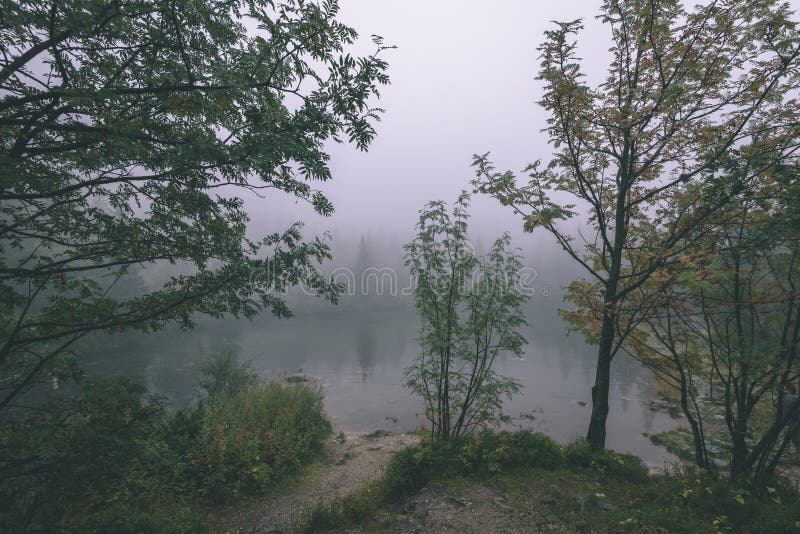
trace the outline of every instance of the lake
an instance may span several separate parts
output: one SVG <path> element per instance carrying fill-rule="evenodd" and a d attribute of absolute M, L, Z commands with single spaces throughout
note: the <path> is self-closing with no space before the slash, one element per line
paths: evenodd
<path fill-rule="evenodd" d="M 232 349 L 244 360 L 250 361 L 262 377 L 273 377 L 301 371 L 318 377 L 324 386 L 327 411 L 338 431 L 371 431 L 379 428 L 399 432 L 418 428 L 422 403 L 403 386 L 403 370 L 417 354 L 417 318 L 410 299 L 396 300 L 376 299 L 345 300 L 339 307 L 322 305 L 299 312 L 291 320 L 263 316 L 253 320 L 202 320 L 193 331 L 184 332 L 172 327 L 148 337 L 132 333 L 115 336 L 96 336 L 77 351 L 87 372 L 134 377 L 143 381 L 151 391 L 166 395 L 176 405 L 192 401 L 200 365 L 209 355 L 224 348 Z M 524 389 L 505 406 L 507 415 L 534 414 L 535 421 L 520 420 L 523 427 L 545 432 L 563 443 L 584 434 L 589 421 L 596 349 L 585 344 L 580 335 L 566 336 L 552 305 L 545 306 L 533 298 L 528 311 L 529 325 L 524 333 L 529 342 L 523 359 L 508 357 L 500 359 L 497 370 L 520 381 Z M 676 427 L 678 422 L 662 411 L 653 411 L 648 404 L 656 395 L 652 374 L 622 353 L 614 360 L 607 444 L 610 448 L 638 455 L 651 467 L 676 459 L 645 436 Z"/>

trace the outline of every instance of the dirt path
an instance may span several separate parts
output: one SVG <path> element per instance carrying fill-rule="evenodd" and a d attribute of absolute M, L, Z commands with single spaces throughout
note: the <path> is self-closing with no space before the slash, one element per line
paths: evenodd
<path fill-rule="evenodd" d="M 385 466 L 393 453 L 420 440 L 417 436 L 406 434 L 396 434 L 378 431 L 371 434 L 351 433 L 329 439 L 325 445 L 326 451 L 324 460 L 310 467 L 302 477 L 285 488 L 280 488 L 281 493 L 253 500 L 241 506 L 224 510 L 214 518 L 223 531 L 245 534 L 252 533 L 289 533 L 315 508 L 355 492 L 368 482 L 380 476 Z"/>

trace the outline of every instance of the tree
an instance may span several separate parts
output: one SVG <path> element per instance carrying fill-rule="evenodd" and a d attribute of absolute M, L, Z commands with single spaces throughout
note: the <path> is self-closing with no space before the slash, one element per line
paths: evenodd
<path fill-rule="evenodd" d="M 721 436 L 729 459 L 729 472 L 732 479 L 772 474 L 800 424 L 800 402 L 791 402 L 788 393 L 796 390 L 800 375 L 800 296 L 796 283 L 800 274 L 800 254 L 798 166 L 794 166 L 776 165 L 761 185 L 762 189 L 739 195 L 740 202 L 717 215 L 720 220 L 709 229 L 697 230 L 704 236 L 673 265 L 657 273 L 633 298 L 648 298 L 651 311 L 629 335 L 629 351 L 680 392 L 681 405 L 692 429 L 696 463 L 701 467 L 711 467 L 708 435 Z M 710 415 L 720 415 L 724 421 L 724 430 L 709 431 Z"/>
<path fill-rule="evenodd" d="M 375 36 L 376 54 L 354 58 L 345 49 L 358 38 L 355 31 L 337 21 L 338 2 L 256 0 L 249 2 L 164 0 L 40 2 L 1 1 L 0 10 L 0 385 L 0 410 L 7 407 L 37 380 L 58 371 L 60 359 L 74 370 L 67 348 L 91 331 L 154 330 L 173 320 L 191 328 L 193 314 L 252 316 L 266 309 L 279 316 L 291 315 L 279 293 L 289 285 L 304 284 L 325 298 L 335 299 L 338 288 L 318 272 L 317 264 L 330 256 L 327 243 L 319 239 L 303 240 L 300 223 L 264 237 L 249 234 L 245 199 L 274 192 L 311 203 L 319 215 L 329 215 L 334 207 L 312 184 L 331 179 L 324 143 L 332 139 L 366 149 L 375 135 L 374 124 L 382 111 L 368 104 L 388 81 L 381 39 Z M 155 289 L 130 299 L 112 299 L 108 292 L 129 268 L 166 263 L 181 266 L 181 273 Z"/>
<path fill-rule="evenodd" d="M 486 258 L 477 258 L 473 252 L 467 237 L 469 195 L 462 193 L 449 214 L 442 201 L 429 202 L 420 213 L 416 239 L 405 246 L 406 262 L 416 283 L 415 300 L 421 323 L 419 342 L 421 353 L 413 364 L 406 369 L 407 386 L 424 400 L 433 438 L 442 439 L 467 435 L 476 428 L 505 421 L 502 411 L 502 400 L 519 391 L 518 383 L 497 373 L 493 367 L 498 355 L 506 351 L 519 355 L 526 341 L 518 331 L 525 321 L 523 308 L 526 298 L 520 291 L 521 259 L 516 250 L 509 250 L 510 238 L 507 233 L 496 241 Z"/>
<path fill-rule="evenodd" d="M 599 18 L 609 27 L 613 44 L 607 78 L 594 89 L 584 80 L 573 37 L 582 27 L 581 21 L 560 23 L 545 35 L 538 78 L 544 82 L 544 95 L 540 103 L 550 114 L 546 131 L 556 152 L 549 164 L 533 163 L 526 170 L 530 178 L 526 185 L 517 185 L 513 172 L 496 172 L 487 155 L 475 156 L 476 189 L 493 196 L 523 216 L 528 232 L 541 227 L 550 232 L 569 256 L 584 267 L 590 278 L 571 283 L 567 296 L 576 306 L 562 314 L 599 346 L 588 440 L 594 450 L 604 448 L 612 361 L 638 318 L 625 309 L 629 295 L 646 282 L 655 271 L 677 260 L 692 243 L 685 237 L 730 201 L 749 180 L 758 179 L 764 167 L 755 167 L 737 183 L 729 181 L 726 167 L 731 157 L 748 148 L 762 151 L 770 162 L 797 150 L 799 108 L 792 96 L 799 86 L 800 43 L 796 25 L 787 6 L 772 0 L 753 2 L 731 0 L 707 2 L 688 12 L 678 0 L 605 0 Z M 716 196 L 676 212 L 667 209 L 697 183 L 716 183 Z"/>

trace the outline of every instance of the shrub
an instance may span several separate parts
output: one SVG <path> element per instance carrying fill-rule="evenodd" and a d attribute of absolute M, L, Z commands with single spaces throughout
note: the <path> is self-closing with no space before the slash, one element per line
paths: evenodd
<path fill-rule="evenodd" d="M 228 501 L 240 494 L 258 492 L 309 458 L 331 431 L 330 423 L 325 419 L 321 391 L 317 386 L 258 383 L 250 368 L 236 364 L 231 356 L 222 354 L 205 367 L 207 381 L 202 386 L 209 394 L 201 403 L 169 412 L 162 398 L 147 394 L 144 387 L 125 380 L 96 380 L 85 383 L 78 396 L 27 418 L 0 420 L 0 532 L 41 531 L 138 532 L 203 532 L 208 526 L 202 514 L 197 514 L 198 500 Z"/>
<path fill-rule="evenodd" d="M 648 470 L 639 458 L 628 454 L 623 454 L 608 450 L 598 451 L 593 451 L 586 440 L 577 440 L 563 449 L 567 466 L 593 470 L 605 475 L 636 481 L 646 480 L 648 476 Z"/>
<path fill-rule="evenodd" d="M 257 384 L 236 394 L 215 396 L 204 405 L 197 443 L 191 454 L 190 463 L 195 469 L 194 480 L 198 481 L 200 493 L 214 502 L 228 501 L 243 493 L 258 493 L 273 483 L 278 476 L 297 467 L 319 450 L 322 440 L 331 434 L 332 428 L 324 415 L 322 390 L 314 385 L 286 385 L 275 383 Z M 175 423 L 191 429 L 193 415 L 187 414 Z"/>
<path fill-rule="evenodd" d="M 484 476 L 514 467 L 536 467 L 546 469 L 555 469 L 565 466 L 564 457 L 558 444 L 547 436 L 529 431 L 509 432 L 495 432 L 486 430 L 466 439 L 426 442 L 406 448 L 396 453 L 389 462 L 384 478 L 385 489 L 390 496 L 397 496 L 413 492 L 435 477 L 473 475 Z"/>
<path fill-rule="evenodd" d="M 497 472 L 509 467 L 536 467 L 546 469 L 554 469 L 564 466 L 564 458 L 559 445 L 546 435 L 529 431 L 507 432 L 497 432 L 485 431 L 480 433 L 472 440 L 466 442 L 461 453 L 461 458 L 465 464 L 472 466 L 472 470 L 480 473 Z"/>
<path fill-rule="evenodd" d="M 519 331 L 525 324 L 524 304 L 527 298 L 519 289 L 522 260 L 507 234 L 496 240 L 487 257 L 477 257 L 468 242 L 469 195 L 464 191 L 449 212 L 442 201 L 428 202 L 420 213 L 416 238 L 405 246 L 405 262 L 415 280 L 415 303 L 420 319 L 419 343 L 422 351 L 405 372 L 406 386 L 423 399 L 425 406 L 424 413 L 434 439 L 462 438 L 480 429 L 492 427 L 508 421 L 502 411 L 504 399 L 510 398 L 521 389 L 517 380 L 500 375 L 493 366 L 502 353 L 521 355 L 526 341 Z"/>
<path fill-rule="evenodd" d="M 750 481 L 735 482 L 708 471 L 689 466 L 667 478 L 669 489 L 664 498 L 671 499 L 675 505 L 691 511 L 695 515 L 717 520 L 721 525 L 733 525 L 736 532 L 796 532 L 798 518 L 800 518 L 800 499 L 797 492 L 790 483 L 775 479 L 760 482 Z"/>
<path fill-rule="evenodd" d="M 103 379 L 85 383 L 80 394 L 57 408 L 51 407 L 23 420 L 5 420 L 0 427 L 0 531 L 69 531 L 73 530 L 124 531 L 122 523 L 138 524 L 159 511 L 153 505 L 163 488 L 159 475 L 164 447 L 155 438 L 165 413 L 164 400 L 147 394 L 143 387 L 129 381 Z M 191 510 L 177 502 L 169 516 L 192 517 Z M 119 528 L 109 529 L 99 525 L 108 525 L 114 510 L 121 512 Z M 150 531 L 133 526 L 127 530 Z M 142 515 L 133 510 L 150 510 Z"/>
<path fill-rule="evenodd" d="M 400 450 L 392 456 L 380 481 L 351 496 L 314 511 L 308 519 L 304 532 L 315 532 L 345 527 L 362 519 L 382 503 L 402 498 L 417 491 L 435 478 L 466 476 L 488 476 L 513 467 L 533 467 L 543 469 L 557 469 L 566 466 L 566 461 L 561 446 L 546 435 L 529 431 L 503 432 L 485 430 L 468 437 L 443 440 L 429 440 Z"/>
<path fill-rule="evenodd" d="M 459 445 L 454 440 L 444 442 L 428 442 L 410 446 L 400 450 L 392 457 L 387 465 L 383 481 L 388 496 L 401 496 L 415 491 L 426 484 L 433 476 L 440 476 L 457 465 L 455 452 Z"/>
<path fill-rule="evenodd" d="M 468 439 L 426 442 L 403 449 L 393 456 L 382 479 L 359 492 L 314 511 L 300 532 L 315 532 L 350 529 L 369 517 L 378 518 L 380 507 L 413 493 L 431 481 L 450 476 L 486 476 L 513 467 L 544 469 L 570 469 L 576 477 L 564 470 L 555 477 L 564 480 L 564 497 L 572 502 L 574 489 L 572 480 L 582 480 L 590 487 L 601 481 L 612 491 L 614 500 L 628 498 L 631 502 L 617 511 L 581 518 L 569 518 L 575 531 L 660 532 L 664 526 L 675 532 L 795 532 L 800 511 L 800 498 L 791 486 L 773 479 L 764 484 L 735 485 L 713 473 L 690 468 L 651 478 L 638 458 L 613 452 L 593 453 L 585 441 L 578 441 L 563 448 L 546 436 L 531 432 L 493 432 L 485 431 Z M 522 476 L 537 476 L 537 471 L 523 471 Z M 589 499 L 600 499 L 598 494 Z"/>
<path fill-rule="evenodd" d="M 229 349 L 225 349 L 210 359 L 200 368 L 203 376 L 198 385 L 209 400 L 221 395 L 235 395 L 256 386 L 259 380 L 255 370 L 248 364 L 238 362 L 234 352 Z"/>
<path fill-rule="evenodd" d="M 561 446 L 551 438 L 544 434 L 527 431 L 521 431 L 509 434 L 509 443 L 513 450 L 520 451 L 517 454 L 521 464 L 536 467 L 547 469 L 555 469 L 565 466 L 565 461 Z"/>

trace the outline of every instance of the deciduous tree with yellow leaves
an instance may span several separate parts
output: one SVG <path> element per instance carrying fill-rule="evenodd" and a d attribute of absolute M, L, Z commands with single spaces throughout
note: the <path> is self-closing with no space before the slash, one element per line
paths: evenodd
<path fill-rule="evenodd" d="M 475 156 L 476 188 L 520 213 L 529 232 L 541 227 L 550 232 L 568 255 L 585 268 L 588 278 L 572 283 L 567 296 L 575 308 L 564 312 L 566 319 L 599 346 L 588 440 L 594 449 L 605 448 L 611 364 L 642 314 L 630 308 L 630 296 L 660 269 L 676 261 L 695 245 L 691 235 L 720 209 L 736 201 L 737 195 L 751 180 L 759 180 L 764 169 L 779 159 L 791 158 L 798 147 L 800 108 L 795 97 L 800 84 L 800 43 L 795 17 L 786 4 L 775 0 L 719 0 L 688 9 L 678 0 L 605 0 L 599 17 L 611 33 L 612 44 L 608 75 L 602 83 L 592 87 L 584 77 L 574 38 L 582 27 L 581 21 L 558 23 L 541 46 L 541 66 L 538 78 L 545 85 L 541 104 L 550 115 L 546 131 L 555 153 L 549 163 L 536 162 L 527 168 L 527 183 L 519 184 L 513 172 L 497 172 L 487 155 Z M 738 156 L 746 151 L 751 165 L 746 174 L 728 172 Z M 703 189 L 708 196 L 694 195 L 676 211 L 676 199 L 702 184 L 714 186 Z"/>

